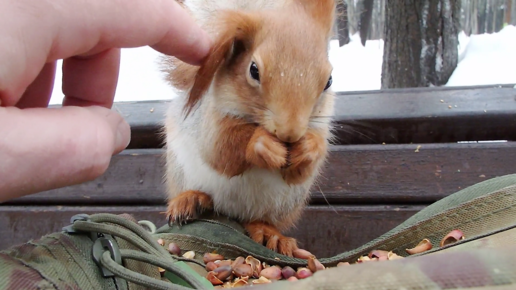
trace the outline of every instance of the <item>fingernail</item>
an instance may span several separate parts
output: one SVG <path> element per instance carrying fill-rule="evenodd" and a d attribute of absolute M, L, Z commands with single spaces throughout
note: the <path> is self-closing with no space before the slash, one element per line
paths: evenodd
<path fill-rule="evenodd" d="M 129 124 L 126 121 L 122 119 L 117 128 L 115 144 L 115 150 L 114 154 L 117 154 L 123 150 L 129 145 L 131 138 L 131 132 Z"/>

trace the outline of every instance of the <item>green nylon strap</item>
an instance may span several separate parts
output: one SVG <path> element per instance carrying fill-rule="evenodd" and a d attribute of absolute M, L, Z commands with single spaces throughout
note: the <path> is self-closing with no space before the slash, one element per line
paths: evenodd
<path fill-rule="evenodd" d="M 128 220 L 115 215 L 105 214 L 97 214 L 90 216 L 90 221 L 97 223 L 113 223 L 123 227 L 131 231 L 144 241 L 146 242 L 146 245 L 148 245 L 155 249 L 159 253 L 163 255 L 168 255 L 169 253 L 161 246 L 157 242 L 150 234 L 139 225 L 132 222 Z"/>
<path fill-rule="evenodd" d="M 125 258 L 145 262 L 167 270 L 171 274 L 182 280 L 196 289 L 214 289 L 209 281 L 202 277 L 185 264 L 172 258 L 169 252 L 157 243 L 157 239 L 138 225 L 119 216 L 108 214 L 97 214 L 89 217 L 89 221 L 76 220 L 72 226 L 74 230 L 81 232 L 85 232 L 106 234 L 126 240 L 144 252 L 137 252 L 133 250 L 127 250 L 121 249 L 120 253 L 123 259 Z M 150 289 L 190 289 L 184 287 L 152 278 L 125 268 L 114 261 L 109 251 L 105 251 L 102 255 L 100 261 L 103 267 L 110 271 L 117 276 L 146 287 Z"/>
<path fill-rule="evenodd" d="M 152 264 L 160 267 L 175 274 L 182 279 L 191 283 L 191 287 L 187 287 L 173 284 L 169 282 L 155 279 L 137 272 L 132 271 L 122 266 L 115 262 L 107 251 L 103 253 L 101 260 L 102 265 L 119 277 L 120 277 L 139 285 L 144 286 L 149 289 L 166 290 L 208 289 L 213 289 L 212 285 L 200 280 L 190 279 L 194 272 L 189 266 L 183 267 L 179 267 L 172 264 L 166 259 L 143 253 L 132 250 L 121 250 L 122 258 L 125 259 L 130 259 Z"/>

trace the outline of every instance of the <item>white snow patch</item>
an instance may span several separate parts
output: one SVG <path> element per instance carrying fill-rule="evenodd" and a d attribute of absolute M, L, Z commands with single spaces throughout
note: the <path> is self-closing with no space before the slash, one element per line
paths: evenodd
<path fill-rule="evenodd" d="M 506 26 L 500 33 L 466 36 L 462 31 L 459 36 L 459 63 L 446 86 L 468 86 L 498 84 L 516 84 L 516 26 Z M 367 41 L 365 48 L 361 45 L 359 36 L 356 34 L 351 36 L 350 43 L 342 47 L 338 47 L 338 41 L 331 41 L 329 54 L 333 69 L 333 91 L 352 91 L 379 90 L 381 86 L 381 74 L 383 55 L 383 40 L 377 40 Z M 148 47 L 123 49 L 118 87 L 115 98 L 115 102 L 128 101 L 159 100 L 171 99 L 175 96 L 173 91 L 164 80 L 164 75 L 159 69 L 158 61 L 159 53 Z M 60 61 L 55 83 L 51 104 L 60 104 L 62 99 Z"/>
<path fill-rule="evenodd" d="M 332 41 L 330 45 L 330 61 L 333 66 L 333 80 L 332 91 L 351 91 L 374 90 L 380 89 L 381 85 L 382 58 L 383 54 L 383 40 L 366 41 L 366 47 L 362 46 L 359 35 L 356 34 L 351 37 L 350 43 L 342 47 L 338 47 L 338 41 Z"/>
<path fill-rule="evenodd" d="M 140 47 L 138 48 L 122 49 L 121 63 L 120 66 L 119 79 L 115 96 L 115 102 L 128 101 L 163 100 L 170 99 L 175 97 L 175 93 L 169 85 L 164 80 L 165 75 L 160 70 L 159 58 L 161 54 L 149 47 Z M 53 92 L 50 102 L 52 104 L 61 104 L 63 98 L 62 87 L 62 73 L 61 69 L 62 61 L 59 60 Z"/>
<path fill-rule="evenodd" d="M 470 38 L 462 53 L 457 67 L 447 83 L 447 86 L 467 86 L 516 83 L 516 26 L 507 26 L 498 33 L 491 34 L 473 35 Z"/>

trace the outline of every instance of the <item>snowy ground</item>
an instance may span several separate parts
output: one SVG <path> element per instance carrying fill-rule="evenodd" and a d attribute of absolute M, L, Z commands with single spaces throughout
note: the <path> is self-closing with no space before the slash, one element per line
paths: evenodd
<path fill-rule="evenodd" d="M 506 26 L 500 33 L 468 36 L 460 34 L 459 57 L 459 64 L 446 86 L 465 86 L 516 83 L 516 26 Z M 331 43 L 330 60 L 334 66 L 333 79 L 333 91 L 351 91 L 374 90 L 380 89 L 381 79 L 381 70 L 383 51 L 383 41 L 368 41 L 366 47 L 362 47 L 358 35 L 354 35 L 349 44 L 339 48 L 337 40 Z M 147 47 L 131 49 L 124 49 L 122 53 L 122 59 L 119 82 L 115 99 L 115 102 L 149 100 L 165 100 L 174 97 L 173 92 L 163 79 L 163 75 L 159 70 L 158 60 L 159 54 L 155 51 Z M 62 99 L 60 70 L 58 69 L 55 86 L 51 100 L 51 104 L 59 104 Z"/>

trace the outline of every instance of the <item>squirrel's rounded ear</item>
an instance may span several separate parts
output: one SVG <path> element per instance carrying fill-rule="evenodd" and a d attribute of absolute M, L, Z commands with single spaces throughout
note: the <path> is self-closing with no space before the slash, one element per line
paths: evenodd
<path fill-rule="evenodd" d="M 333 27 L 335 19 L 336 7 L 336 0 L 294 0 L 295 3 L 300 4 L 309 15 L 318 23 L 324 28 L 330 31 Z"/>
<path fill-rule="evenodd" d="M 239 55 L 247 51 L 252 46 L 254 38 L 258 29 L 259 23 L 256 19 L 240 12 L 232 11 L 225 11 L 220 23 L 221 31 L 219 37 L 215 40 L 210 52 L 200 67 L 195 77 L 195 80 L 184 108 L 187 117 L 208 89 L 216 73 L 222 65 L 233 59 Z"/>

